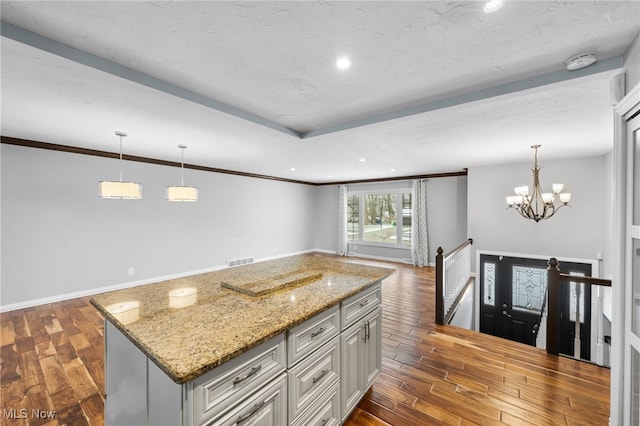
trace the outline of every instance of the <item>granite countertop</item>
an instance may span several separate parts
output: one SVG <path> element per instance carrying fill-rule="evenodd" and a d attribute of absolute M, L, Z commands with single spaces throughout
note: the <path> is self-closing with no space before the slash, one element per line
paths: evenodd
<path fill-rule="evenodd" d="M 185 383 L 321 312 L 392 274 L 394 269 L 345 262 L 312 253 L 262 262 L 95 295 L 90 302 L 170 377 L 176 383 Z M 271 277 L 274 284 L 270 289 L 268 283 Z"/>

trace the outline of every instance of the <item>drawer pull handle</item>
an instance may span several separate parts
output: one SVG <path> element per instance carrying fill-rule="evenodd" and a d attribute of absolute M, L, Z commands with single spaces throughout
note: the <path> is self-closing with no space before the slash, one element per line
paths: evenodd
<path fill-rule="evenodd" d="M 256 404 L 255 404 L 251 411 L 248 413 L 239 417 L 238 418 L 235 424 L 236 426 L 240 426 L 246 422 L 250 419 L 257 413 L 266 405 L 276 398 L 274 397 L 273 397 Z"/>
<path fill-rule="evenodd" d="M 369 300 L 365 300 L 365 301 L 360 303 L 361 308 L 362 307 L 366 306 L 369 302 Z"/>
<path fill-rule="evenodd" d="M 243 378 L 237 377 L 235 378 L 233 382 L 233 386 L 235 386 L 239 384 L 253 376 L 261 370 L 262 366 L 263 365 L 259 365 L 257 366 L 252 368 L 250 372 L 246 374 Z"/>
<path fill-rule="evenodd" d="M 321 334 L 325 331 L 325 327 L 321 327 L 321 328 L 316 331 L 317 332 L 312 332 L 310 336 L 312 338 L 314 338 Z"/>
<path fill-rule="evenodd" d="M 326 369 L 324 371 L 323 369 L 319 376 L 312 379 L 312 384 L 314 384 L 321 380 L 329 371 L 330 370 Z"/>

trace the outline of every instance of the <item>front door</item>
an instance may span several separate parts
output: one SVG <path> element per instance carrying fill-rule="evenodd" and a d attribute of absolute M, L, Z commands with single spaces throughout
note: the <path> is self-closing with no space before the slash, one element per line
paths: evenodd
<path fill-rule="evenodd" d="M 547 260 L 481 254 L 480 259 L 480 332 L 535 346 L 537 334 L 546 297 L 547 281 Z M 561 295 L 562 314 L 561 331 L 562 352 L 568 355 L 573 355 L 576 313 L 580 317 L 581 357 L 589 360 L 590 336 L 590 312 L 591 300 L 589 288 L 572 283 L 564 286 L 565 290 Z M 591 264 L 561 262 L 561 271 L 581 275 L 591 275 Z M 576 306 L 575 295 L 580 290 L 580 300 Z"/>

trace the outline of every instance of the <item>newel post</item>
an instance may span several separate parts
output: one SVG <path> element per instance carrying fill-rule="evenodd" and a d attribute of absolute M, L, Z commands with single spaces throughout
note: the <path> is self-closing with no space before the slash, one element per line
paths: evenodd
<path fill-rule="evenodd" d="M 441 325 L 445 324 L 444 323 L 444 262 L 443 251 L 442 247 L 438 247 L 437 251 L 436 260 L 436 275 L 435 296 L 436 300 L 435 307 L 435 320 L 436 324 Z"/>
<path fill-rule="evenodd" d="M 560 267 L 557 258 L 551 258 L 548 263 L 548 272 L 547 289 L 548 295 L 547 336 L 546 346 L 547 353 L 557 355 L 559 354 L 560 346 L 559 337 L 560 339 Z"/>

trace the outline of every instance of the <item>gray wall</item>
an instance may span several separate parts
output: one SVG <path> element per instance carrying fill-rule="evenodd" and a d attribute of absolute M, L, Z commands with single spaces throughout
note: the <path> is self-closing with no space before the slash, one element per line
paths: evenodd
<path fill-rule="evenodd" d="M 612 278 L 612 271 L 613 266 L 612 262 L 613 248 L 613 207 L 614 203 L 613 196 L 613 150 L 603 157 L 603 177 L 602 175 L 603 188 L 603 251 L 602 249 L 603 259 L 601 263 L 600 275 L 605 278 Z"/>
<path fill-rule="evenodd" d="M 632 42 L 628 47 L 624 55 L 624 70 L 626 74 L 626 91 L 629 92 L 635 85 L 640 84 L 640 33 L 638 33 Z"/>
<path fill-rule="evenodd" d="M 564 183 L 566 190 L 572 193 L 571 208 L 566 207 L 557 212 L 554 218 L 537 223 L 523 218 L 513 210 L 507 210 L 504 196 L 513 194 L 513 187 L 527 184 L 531 189 L 532 175 L 530 169 L 533 163 L 525 163 L 473 168 L 469 169 L 468 182 L 468 235 L 474 239 L 474 250 L 492 251 L 587 259 L 595 259 L 598 252 L 605 254 L 604 235 L 603 231 L 605 202 L 611 204 L 611 199 L 604 200 L 604 156 L 553 161 L 545 161 L 543 151 L 539 163 L 542 168 L 540 175 L 543 191 L 550 189 L 553 182 Z"/>
<path fill-rule="evenodd" d="M 430 262 L 435 264 L 435 256 L 438 246 L 442 246 L 445 251 L 455 248 L 467 238 L 467 177 L 429 178 L 427 189 L 427 217 L 428 223 Z M 337 186 L 323 186 L 318 188 L 318 195 L 317 199 L 319 208 L 318 227 L 316 247 L 320 249 L 335 252 L 337 247 L 337 234 L 338 218 L 337 213 L 338 191 Z M 411 251 L 406 249 L 359 245 L 350 245 L 350 253 L 355 255 L 375 257 L 400 261 L 411 261 Z M 377 184 L 355 185 L 349 187 L 355 190 L 370 190 L 380 188 L 398 187 L 403 185 L 410 188 L 410 184 L 406 182 L 382 182 Z"/>
<path fill-rule="evenodd" d="M 143 183 L 143 200 L 107 200 L 97 198 L 98 180 L 117 180 L 119 167 L 116 160 L 1 144 L 1 175 L 2 265 L 0 289 L 1 307 L 74 293 L 89 294 L 91 290 L 224 265 L 227 259 L 251 256 L 261 258 L 311 250 L 315 247 L 316 188 L 312 186 L 190 170 L 185 171 L 185 183 L 200 187 L 200 201 L 196 203 L 169 203 L 164 198 L 165 186 L 179 184 L 179 168 L 137 163 L 125 162 L 125 179 Z M 128 267 L 134 267 L 134 276 L 128 276 Z"/>

